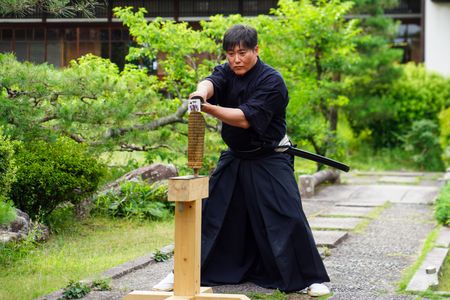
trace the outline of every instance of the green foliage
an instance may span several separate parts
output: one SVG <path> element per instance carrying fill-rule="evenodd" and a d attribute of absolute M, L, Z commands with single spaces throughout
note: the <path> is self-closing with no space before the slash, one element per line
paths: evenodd
<path fill-rule="evenodd" d="M 68 285 L 64 288 L 63 295 L 61 299 L 80 299 L 87 295 L 91 290 L 91 287 L 86 283 L 80 282 L 70 281 Z"/>
<path fill-rule="evenodd" d="M 443 163 L 441 159 L 442 151 L 439 142 L 439 128 L 437 124 L 430 120 L 420 120 L 413 123 L 409 132 L 402 138 L 405 150 L 410 153 L 411 159 L 417 164 L 420 169 L 439 171 L 443 170 Z"/>
<path fill-rule="evenodd" d="M 0 281 L 3 285 L 0 289 L 0 299 L 28 300 L 40 298 L 67 285 L 69 279 L 78 280 L 91 277 L 95 274 L 99 274 L 126 261 L 132 260 L 147 254 L 149 249 L 159 249 L 168 244 L 173 242 L 173 220 L 162 222 L 151 222 L 135 220 L 115 219 L 93 216 L 82 221 L 73 218 L 44 244 L 39 244 L 22 259 L 11 261 L 7 258 L 0 262 Z M 0 251 L 0 256 L 4 252 Z"/>
<path fill-rule="evenodd" d="M 14 207 L 9 201 L 6 201 L 2 199 L 0 199 L 0 225 L 7 224 L 8 224 L 14 220 L 15 220 L 16 216 L 15 208 Z"/>
<path fill-rule="evenodd" d="M 443 160 L 446 166 L 449 167 L 450 165 L 450 107 L 447 107 L 446 109 L 442 111 L 439 115 L 440 130 L 441 134 L 440 139 L 440 143 L 443 150 Z M 449 82 L 449 87 L 450 85 L 450 80 Z"/>
<path fill-rule="evenodd" d="M 279 69 L 287 81 L 291 96 L 288 119 L 290 133 L 296 140 L 305 139 L 310 140 L 317 150 L 324 154 L 327 148 L 332 149 L 335 142 L 336 118 L 328 116 L 348 101 L 346 94 L 351 82 L 345 79 L 344 75 L 351 63 L 358 58 L 352 39 L 358 32 L 356 21 L 345 21 L 345 15 L 351 7 L 350 2 L 330 1 L 318 1 L 313 4 L 308 1 L 280 1 L 279 9 L 272 11 L 277 18 L 262 16 L 256 19 L 245 18 L 239 15 L 233 15 L 226 18 L 222 16 L 213 16 L 209 22 L 205 21 L 201 22 L 201 29 L 194 31 L 185 24 L 157 19 L 149 24 L 144 18 L 145 10 L 140 10 L 136 13 L 132 13 L 132 8 L 116 9 L 116 14 L 130 29 L 130 33 L 134 36 L 138 46 L 130 49 L 129 59 L 134 60 L 144 57 L 152 60 L 156 58 L 165 74 L 160 86 L 172 93 L 180 99 L 194 89 L 197 81 L 209 74 L 213 66 L 222 60 L 221 39 L 226 29 L 237 23 L 246 23 L 255 26 L 259 33 L 260 54 L 263 60 Z M 299 118 L 299 114 L 310 116 L 307 120 Z M 312 124 L 308 120 L 313 120 L 315 126 L 303 126 Z M 303 121 L 299 125 L 298 119 Z"/>
<path fill-rule="evenodd" d="M 110 191 L 105 194 L 98 196 L 95 201 L 95 210 L 101 213 L 115 217 L 135 218 L 157 220 L 165 219 L 171 216 L 173 212 L 173 203 L 167 201 L 167 185 L 157 183 L 150 185 L 143 182 L 125 182 L 120 187 L 120 192 Z"/>
<path fill-rule="evenodd" d="M 54 139 L 59 136 L 66 135 L 78 141 L 93 145 L 97 148 L 102 146 L 110 148 L 114 145 L 123 145 L 138 139 L 148 140 L 147 133 L 140 135 L 130 131 L 146 131 L 150 128 L 143 127 L 142 123 L 151 122 L 150 113 L 159 109 L 155 105 L 155 92 L 158 88 L 158 79 L 154 76 L 147 76 L 146 70 L 138 68 L 132 65 L 127 65 L 124 70 L 120 72 L 117 66 L 108 60 L 90 55 L 84 56 L 76 61 L 72 61 L 70 67 L 61 70 L 57 70 L 47 64 L 35 65 L 28 63 L 20 63 L 11 54 L 0 54 L 0 104 L 3 108 L 0 112 L 0 125 L 4 126 L 5 133 L 18 140 L 31 141 L 41 138 Z M 158 116 L 166 112 L 160 111 Z"/>
<path fill-rule="evenodd" d="M 16 142 L 12 142 L 8 137 L 1 135 L 1 127 L 0 129 L 0 200 L 4 200 L 6 196 L 9 192 L 12 184 L 16 179 L 15 175 L 17 167 L 16 166 L 14 156 L 15 148 L 20 144 Z"/>
<path fill-rule="evenodd" d="M 42 11 L 48 14 L 63 17 L 73 17 L 80 13 L 85 16 L 90 17 L 94 17 L 95 8 L 106 1 L 86 0 L 69 1 L 63 0 L 0 0 L 0 15 L 13 15 L 21 17 L 32 14 L 37 11 Z"/>
<path fill-rule="evenodd" d="M 70 202 L 76 204 L 96 191 L 100 179 L 104 171 L 104 167 L 87 153 L 86 147 L 75 142 L 67 138 L 61 138 L 54 142 L 35 141 L 37 142 L 27 144 L 18 151 L 16 160 L 18 165 L 17 174 L 17 181 L 12 186 L 10 196 L 16 206 L 29 214 L 31 218 L 42 217 L 44 221 L 47 216 L 60 204 L 66 202 Z"/>
<path fill-rule="evenodd" d="M 361 19 L 362 34 L 355 39 L 358 51 L 361 55 L 361 59 L 355 65 L 352 71 L 354 83 L 354 88 L 351 94 L 352 101 L 344 108 L 349 117 L 352 127 L 358 134 L 369 129 L 373 139 L 373 145 L 379 148 L 399 144 L 397 137 L 400 133 L 396 131 L 396 113 L 392 108 L 393 100 L 388 95 L 392 85 L 402 75 L 403 69 L 398 63 L 402 57 L 402 50 L 393 48 L 392 45 L 397 34 L 397 24 L 389 17 L 384 14 L 384 9 L 393 7 L 398 4 L 398 0 L 356 0 L 352 13 L 368 15 Z"/>
<path fill-rule="evenodd" d="M 127 59 L 133 62 L 156 59 L 163 76 L 149 75 L 146 68 L 128 64 L 121 73 L 116 66 L 107 60 L 89 55 L 71 63 L 70 67 L 63 70 L 56 70 L 45 64 L 37 66 L 29 63 L 19 63 L 10 55 L 0 55 L 0 105 L 5 108 L 0 114 L 0 122 L 12 137 L 28 142 L 41 137 L 54 139 L 61 135 L 66 135 L 78 141 L 112 150 L 139 150 L 155 152 L 154 156 L 175 155 L 185 150 L 187 129 L 185 123 L 186 104 L 182 101 L 194 90 L 197 82 L 210 73 L 214 65 L 222 61 L 221 37 L 229 26 L 238 22 L 253 24 L 260 32 L 261 57 L 282 72 L 291 91 L 292 101 L 289 110 L 289 132 L 297 140 L 309 140 L 318 152 L 325 154 L 326 150 L 336 148 L 335 137 L 337 109 L 348 102 L 347 91 L 352 84 L 345 75 L 350 65 L 358 58 L 352 38 L 359 33 L 355 20 L 346 21 L 345 15 L 351 7 L 350 2 L 330 1 L 299 1 L 283 0 L 273 14 L 278 18 L 262 17 L 255 19 L 244 18 L 238 15 L 225 18 L 220 16 L 212 17 L 210 22 L 201 22 L 201 30 L 194 30 L 185 23 L 177 23 L 159 18 L 149 23 L 145 18 L 145 9 L 133 12 L 132 8 L 115 8 L 115 15 L 128 26 L 136 47 L 131 47 Z M 206 164 L 208 169 L 219 151 L 208 145 Z M 218 120 L 207 118 L 209 128 L 218 128 Z M 297 120 L 300 113 L 310 117 L 300 124 Z M 313 126 L 304 126 L 308 121 L 313 121 Z M 214 131 L 208 135 L 219 135 Z"/>
<path fill-rule="evenodd" d="M 104 291 L 111 290 L 108 280 L 102 279 L 96 279 L 90 283 L 71 281 L 69 283 L 63 290 L 63 296 L 59 299 L 81 299 L 93 290 Z"/>
<path fill-rule="evenodd" d="M 15 178 L 16 167 L 14 157 L 14 147 L 18 145 L 18 143 L 11 142 L 7 137 L 1 135 L 1 129 L 0 132 L 0 225 L 4 224 L 8 224 L 16 218 L 16 213 L 14 207 L 10 201 L 6 197 L 10 190 L 11 184 L 15 181 L 16 177 Z"/>
<path fill-rule="evenodd" d="M 23 239 L 19 241 L 12 241 L 8 243 L 0 243 L 0 266 L 9 267 L 13 267 L 14 263 L 27 257 L 37 248 L 38 244 L 36 239 L 41 233 L 39 228 L 32 224 L 27 236 Z"/>
<path fill-rule="evenodd" d="M 399 5 L 399 0 L 354 0 L 355 6 L 351 13 L 378 15 L 383 13 L 384 9 L 393 8 Z"/>
<path fill-rule="evenodd" d="M 399 137 L 405 135 L 409 130 L 415 120 L 429 119 L 436 123 L 439 114 L 450 97 L 450 86 L 442 76 L 433 73 L 427 72 L 424 66 L 411 63 L 402 66 L 403 70 L 402 76 L 398 79 L 394 81 L 387 91 L 381 96 L 356 97 L 349 109 L 349 118 L 352 128 L 358 133 L 369 128 L 373 141 L 374 147 L 382 147 L 400 145 L 401 141 Z"/>
<path fill-rule="evenodd" d="M 449 226 L 450 224 L 450 185 L 448 182 L 442 189 L 435 203 L 435 217 L 439 223 L 444 225 L 445 226 Z"/>
<path fill-rule="evenodd" d="M 395 109 L 397 113 L 397 118 L 402 121 L 399 125 L 400 130 L 408 128 L 413 120 L 428 119 L 436 121 L 438 113 L 441 111 L 445 104 L 449 102 L 450 96 L 450 86 L 444 78 L 439 74 L 428 72 L 423 65 L 417 65 L 413 63 L 404 65 L 404 75 L 394 83 L 388 95 L 392 99 L 395 104 Z"/>
<path fill-rule="evenodd" d="M 111 290 L 110 283 L 108 279 L 96 279 L 91 282 L 91 287 L 93 290 L 104 291 Z"/>
<path fill-rule="evenodd" d="M 156 250 L 154 253 L 154 260 L 157 262 L 163 262 L 169 259 L 170 257 L 170 255 L 166 253 L 161 252 L 160 250 Z"/>
<path fill-rule="evenodd" d="M 283 0 L 278 3 L 280 8 L 272 11 L 276 19 L 261 15 L 258 21 L 258 27 L 260 34 L 260 49 L 261 57 L 268 63 L 276 67 L 283 74 L 290 92 L 290 102 L 287 115 L 289 133 L 295 141 L 306 140 L 314 147 L 315 151 L 321 154 L 336 155 L 336 133 L 339 107 L 347 105 L 349 92 L 353 84 L 348 75 L 352 67 L 360 58 L 356 51 L 354 39 L 360 32 L 357 20 L 347 21 L 345 17 L 353 5 L 349 2 L 333 1 L 299 1 Z"/>

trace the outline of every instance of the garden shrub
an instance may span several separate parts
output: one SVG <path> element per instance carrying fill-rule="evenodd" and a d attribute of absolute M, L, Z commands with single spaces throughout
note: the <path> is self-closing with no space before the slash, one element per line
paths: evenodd
<path fill-rule="evenodd" d="M 444 77 L 426 70 L 424 66 L 413 63 L 403 65 L 403 73 L 401 77 L 393 83 L 386 91 L 382 91 L 378 94 L 353 98 L 348 105 L 347 110 L 352 128 L 358 133 L 366 129 L 370 130 L 374 146 L 378 148 L 389 146 L 396 146 L 400 145 L 402 141 L 399 137 L 405 135 L 409 130 L 414 121 L 425 119 L 430 120 L 438 124 L 438 115 L 450 99 L 450 86 Z"/>
<path fill-rule="evenodd" d="M 15 174 L 16 168 L 14 160 L 14 146 L 18 144 L 18 143 L 10 141 L 7 137 L 2 136 L 0 131 L 0 225 L 9 223 L 15 219 L 16 215 L 15 210 L 12 204 L 8 200 L 6 196 L 10 190 L 11 186 L 15 179 Z"/>
<path fill-rule="evenodd" d="M 442 171 L 444 167 L 441 157 L 442 157 L 442 151 L 439 142 L 439 125 L 430 120 L 420 120 L 413 123 L 409 132 L 402 138 L 405 150 L 411 154 L 412 159 L 420 169 L 434 171 Z"/>
<path fill-rule="evenodd" d="M 16 213 L 14 208 L 12 204 L 3 199 L 0 198 L 0 225 L 7 224 L 8 224 L 14 220 L 15 220 L 16 216 Z"/>
<path fill-rule="evenodd" d="M 85 146 L 67 138 L 61 138 L 54 142 L 37 141 L 28 143 L 18 151 L 16 159 L 18 167 L 17 172 L 17 180 L 12 186 L 10 196 L 16 206 L 29 214 L 31 218 L 42 217 L 44 222 L 47 216 L 61 203 L 68 202 L 75 204 L 90 196 L 96 191 L 101 177 L 104 173 L 105 167 L 95 159 L 89 155 Z"/>
<path fill-rule="evenodd" d="M 450 183 L 447 183 L 442 189 L 436 201 L 435 206 L 435 216 L 439 223 L 440 223 L 446 226 L 450 226 Z"/>
<path fill-rule="evenodd" d="M 0 196 L 6 196 L 10 189 L 12 184 L 15 180 L 15 174 L 16 168 L 14 158 L 14 149 L 18 142 L 14 142 L 10 141 L 7 137 L 3 136 L 0 130 Z"/>
<path fill-rule="evenodd" d="M 440 140 L 441 146 L 443 150 L 443 160 L 447 168 L 448 167 L 450 166 L 450 107 L 448 107 L 439 114 L 440 126 L 440 135 L 441 133 Z"/>
<path fill-rule="evenodd" d="M 173 212 L 173 203 L 167 201 L 167 194 L 168 188 L 166 184 L 156 183 L 150 185 L 144 182 L 130 182 L 122 183 L 118 192 L 111 191 L 97 197 L 95 201 L 95 211 L 114 217 L 124 217 L 128 218 L 135 217 L 141 219 L 161 220 L 171 216 Z"/>
<path fill-rule="evenodd" d="M 90 286 L 86 283 L 80 282 L 70 281 L 68 285 L 64 288 L 63 293 L 62 299 L 80 299 L 86 296 L 92 290 Z"/>

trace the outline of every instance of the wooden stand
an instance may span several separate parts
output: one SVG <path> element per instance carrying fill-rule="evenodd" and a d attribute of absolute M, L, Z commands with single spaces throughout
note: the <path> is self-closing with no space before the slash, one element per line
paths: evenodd
<path fill-rule="evenodd" d="M 201 229 L 201 213 L 202 199 L 208 197 L 208 177 L 183 176 L 169 179 L 169 183 L 168 200 L 176 202 L 175 213 L 175 241 L 174 264 L 174 292 L 142 291 L 133 291 L 123 299 L 128 300 L 192 300 L 199 299 L 208 300 L 225 300 L 232 299 L 251 300 L 244 295 L 232 294 L 213 294 L 212 288 L 206 287 L 200 287 L 200 265 Z"/>

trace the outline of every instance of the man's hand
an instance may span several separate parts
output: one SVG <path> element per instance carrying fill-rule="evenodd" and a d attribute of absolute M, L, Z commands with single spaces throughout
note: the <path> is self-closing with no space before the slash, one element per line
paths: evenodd
<path fill-rule="evenodd" d="M 192 93 L 189 95 L 189 99 L 191 99 L 194 97 L 200 97 L 205 101 L 206 101 L 214 95 L 214 87 L 212 83 L 208 80 L 202 80 L 197 86 L 197 90 Z"/>
<path fill-rule="evenodd" d="M 206 102 L 206 99 L 207 93 L 205 93 L 201 91 L 196 91 L 194 92 L 189 95 L 189 99 L 198 98 L 200 98 L 202 103 Z"/>

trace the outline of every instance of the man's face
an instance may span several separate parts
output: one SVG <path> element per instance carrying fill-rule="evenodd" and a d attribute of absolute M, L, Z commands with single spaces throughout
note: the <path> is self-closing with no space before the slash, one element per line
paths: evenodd
<path fill-rule="evenodd" d="M 226 56 L 230 67 L 236 75 L 241 76 L 245 74 L 256 64 L 258 55 L 258 46 L 252 49 L 244 48 L 237 44 L 234 49 L 226 51 Z"/>

